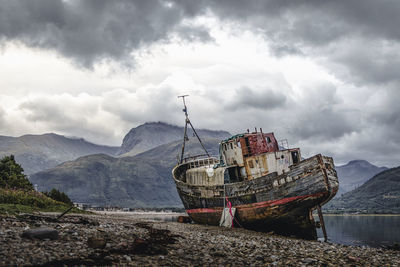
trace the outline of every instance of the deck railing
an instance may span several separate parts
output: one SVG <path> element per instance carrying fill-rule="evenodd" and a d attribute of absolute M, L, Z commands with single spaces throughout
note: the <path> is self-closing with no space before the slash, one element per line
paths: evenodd
<path fill-rule="evenodd" d="M 219 161 L 217 157 L 209 156 L 205 154 L 201 154 L 203 155 L 198 155 L 190 157 L 185 158 L 184 161 L 186 163 L 190 163 L 190 168 L 192 168 L 204 166 L 214 166 L 214 165 L 219 163 Z"/>

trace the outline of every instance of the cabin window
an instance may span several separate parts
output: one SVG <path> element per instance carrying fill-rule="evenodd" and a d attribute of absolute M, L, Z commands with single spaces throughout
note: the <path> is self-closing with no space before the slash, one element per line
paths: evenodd
<path fill-rule="evenodd" d="M 267 143 L 271 143 L 271 141 L 270 137 L 267 136 L 266 139 Z"/>
<path fill-rule="evenodd" d="M 245 141 L 246 147 L 248 148 L 249 154 L 250 152 L 250 145 L 249 140 L 246 136 Z"/>
<path fill-rule="evenodd" d="M 248 163 L 250 168 L 254 168 L 253 160 L 249 160 Z"/>
<path fill-rule="evenodd" d="M 230 146 L 232 150 L 233 148 L 233 143 L 231 141 Z"/>
<path fill-rule="evenodd" d="M 293 163 L 294 164 L 295 164 L 299 162 L 299 155 L 297 151 L 293 151 L 291 152 Z"/>
<path fill-rule="evenodd" d="M 226 152 L 227 149 L 226 144 L 223 144 L 223 147 Z"/>
<path fill-rule="evenodd" d="M 238 167 L 232 167 L 227 169 L 229 174 L 229 182 L 231 183 L 233 183 L 238 182 L 243 180 L 239 177 Z"/>

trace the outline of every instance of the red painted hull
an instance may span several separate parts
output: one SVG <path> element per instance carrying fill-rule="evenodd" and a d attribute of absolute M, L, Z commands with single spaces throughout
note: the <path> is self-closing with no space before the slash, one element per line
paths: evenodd
<path fill-rule="evenodd" d="M 288 235 L 293 235 L 307 239 L 316 239 L 316 235 L 315 224 L 310 213 L 311 209 L 316 205 L 314 204 L 329 196 L 325 193 L 317 193 L 319 194 L 290 197 L 277 200 L 266 201 L 255 203 L 235 206 L 236 209 L 234 225 L 237 227 L 242 227 L 254 230 L 268 232 L 272 231 L 279 234 Z M 189 216 L 197 223 L 211 225 L 219 225 L 220 219 L 223 211 L 223 207 L 216 207 L 214 208 L 208 208 L 190 209 L 186 210 Z"/>

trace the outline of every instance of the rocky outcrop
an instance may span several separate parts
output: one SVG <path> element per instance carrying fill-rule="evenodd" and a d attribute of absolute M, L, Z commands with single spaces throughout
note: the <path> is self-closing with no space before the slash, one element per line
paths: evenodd
<path fill-rule="evenodd" d="M 151 123 L 146 123 L 130 130 L 124 138 L 120 149 L 117 154 L 123 156 L 133 156 L 161 145 L 173 142 L 174 141 L 182 140 L 184 131 L 185 128 L 160 122 L 153 122 Z M 196 131 L 202 139 L 208 138 L 223 139 L 231 136 L 227 131 L 216 131 L 200 129 Z M 192 129 L 188 128 L 188 138 L 194 138 Z"/>

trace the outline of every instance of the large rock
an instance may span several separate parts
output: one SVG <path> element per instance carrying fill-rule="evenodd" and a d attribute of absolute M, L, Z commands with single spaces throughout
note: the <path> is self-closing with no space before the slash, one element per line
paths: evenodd
<path fill-rule="evenodd" d="M 54 229 L 45 227 L 39 227 L 41 228 L 37 228 L 26 230 L 24 231 L 21 236 L 24 238 L 35 239 L 41 239 L 39 240 L 48 239 L 54 240 L 58 239 L 58 231 Z"/>

